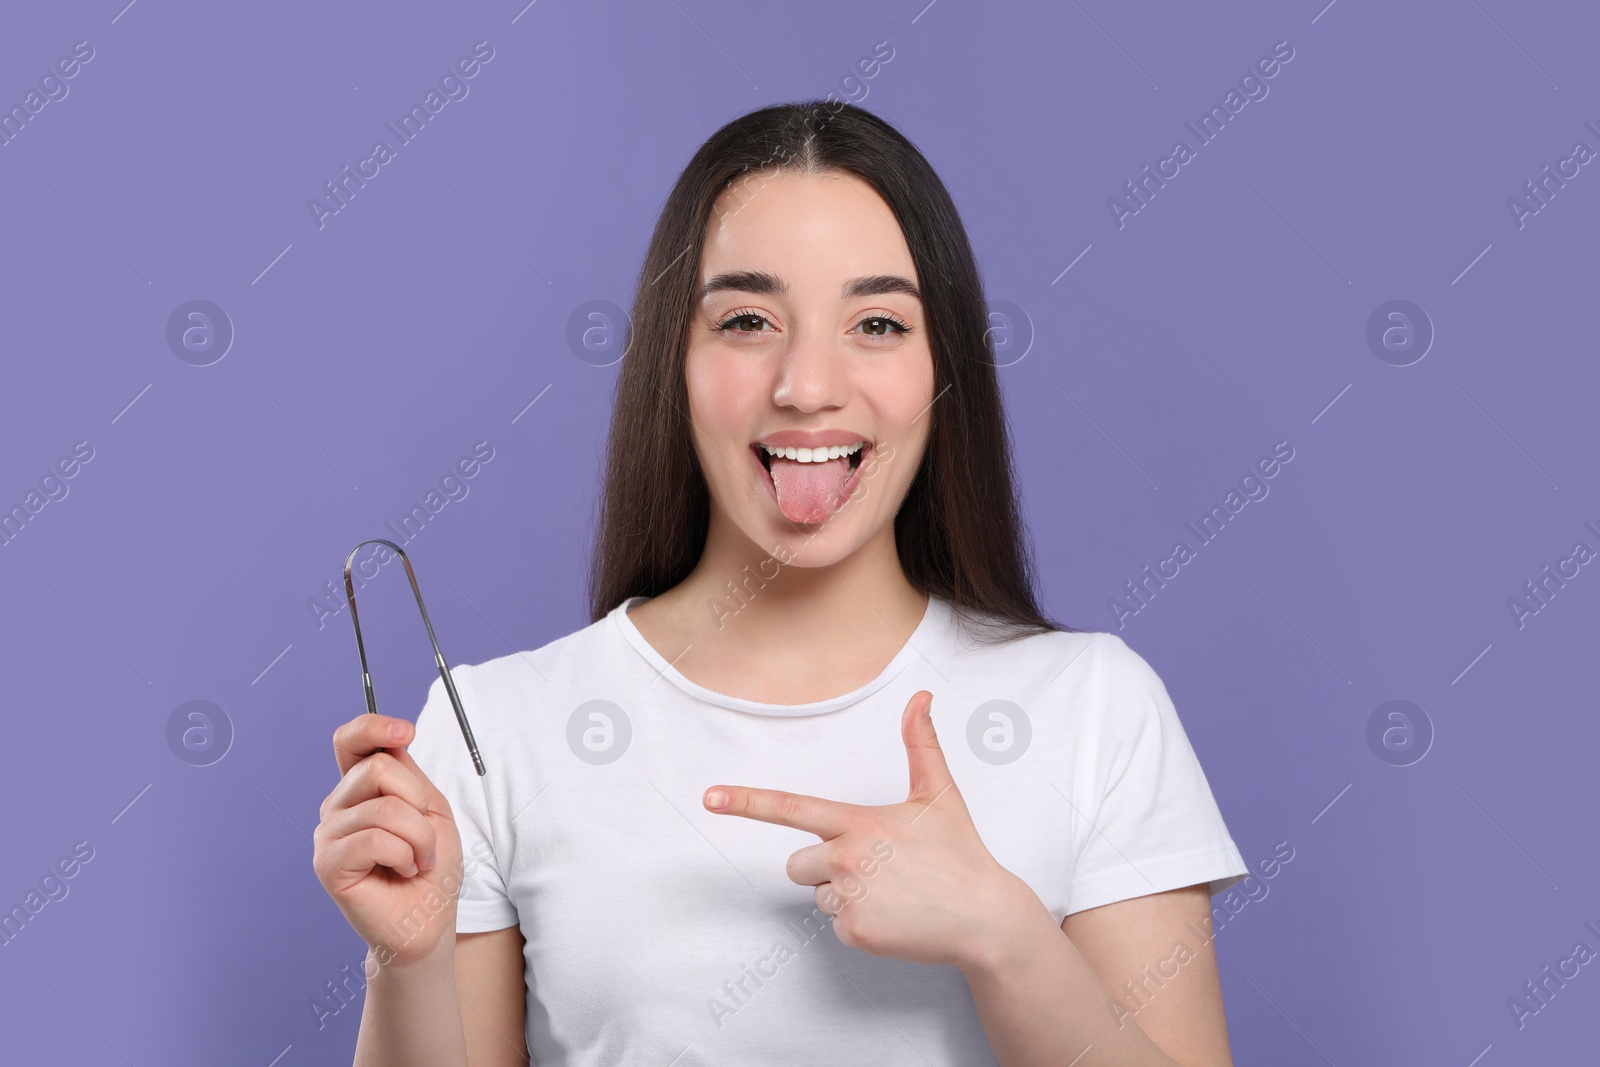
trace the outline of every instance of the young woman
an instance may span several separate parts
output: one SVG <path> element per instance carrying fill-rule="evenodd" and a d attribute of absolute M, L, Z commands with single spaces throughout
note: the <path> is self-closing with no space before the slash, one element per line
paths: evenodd
<path fill-rule="evenodd" d="M 723 126 L 695 154 L 665 202 L 641 274 L 613 412 L 591 585 L 591 625 L 543 647 L 453 672 L 489 772 L 477 777 L 439 681 L 416 722 L 361 713 L 333 736 L 342 779 L 324 803 L 314 862 L 324 886 L 371 949 L 357 1063 L 387 1065 L 688 1064 L 1223 1065 L 1230 1062 L 1207 896 L 1247 873 L 1160 679 L 1118 636 L 1055 626 L 1035 605 L 978 268 L 948 192 L 918 150 L 883 120 L 851 105 L 817 102 L 763 108 Z"/>

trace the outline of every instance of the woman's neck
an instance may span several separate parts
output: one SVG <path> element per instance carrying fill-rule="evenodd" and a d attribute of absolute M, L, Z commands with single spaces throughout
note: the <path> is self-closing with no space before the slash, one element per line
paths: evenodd
<path fill-rule="evenodd" d="M 790 704 L 810 703 L 848 692 L 876 678 L 906 643 L 928 609 L 928 596 L 911 586 L 899 562 L 891 525 L 847 557 L 826 566 L 799 566 L 805 557 L 787 549 L 768 554 L 736 531 L 725 533 L 715 521 L 698 564 L 685 581 L 628 614 L 645 639 L 686 678 L 714 691 L 763 703 Z"/>

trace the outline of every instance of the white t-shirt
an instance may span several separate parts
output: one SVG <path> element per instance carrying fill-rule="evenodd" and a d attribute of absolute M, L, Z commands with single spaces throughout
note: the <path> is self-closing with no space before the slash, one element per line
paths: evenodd
<path fill-rule="evenodd" d="M 686 679 L 649 645 L 625 613 L 637 596 L 592 625 L 539 648 L 451 671 L 488 771 L 477 777 L 440 679 L 434 681 L 408 751 L 451 802 L 467 855 L 493 855 L 495 862 L 468 863 L 456 923 L 463 934 L 520 925 L 524 936 L 528 1047 L 540 1067 L 871 1064 L 979 1065 L 996 1063 L 960 970 L 877 957 L 839 943 L 810 886 L 795 885 L 784 872 L 789 854 L 820 839 L 797 829 L 705 811 L 702 792 L 717 783 L 780 789 L 866 806 L 904 802 L 909 772 L 899 725 L 907 700 L 921 688 L 934 694 L 931 714 L 954 778 L 988 851 L 1036 892 L 1054 918 L 1124 899 L 1204 882 L 1218 893 L 1248 873 L 1163 684 L 1150 666 L 1115 634 L 1054 632 L 987 647 L 958 632 L 951 604 L 936 595 L 908 642 L 875 680 L 845 695 L 805 705 L 763 705 L 713 692 Z"/>

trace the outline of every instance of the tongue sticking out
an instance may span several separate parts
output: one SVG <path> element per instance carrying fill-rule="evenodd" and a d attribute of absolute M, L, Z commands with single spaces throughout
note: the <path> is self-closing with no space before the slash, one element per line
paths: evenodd
<path fill-rule="evenodd" d="M 851 474 L 850 457 L 845 456 L 821 463 L 811 462 L 804 463 L 779 457 L 772 457 L 770 469 L 780 509 L 790 521 L 809 524 L 821 523 L 832 517 L 847 497 L 844 487 Z"/>

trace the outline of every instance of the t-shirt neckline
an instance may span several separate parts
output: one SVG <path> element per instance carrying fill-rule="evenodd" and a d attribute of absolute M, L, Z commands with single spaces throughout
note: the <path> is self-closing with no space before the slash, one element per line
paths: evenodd
<path fill-rule="evenodd" d="M 660 674 L 684 692 L 704 702 L 738 711 L 775 716 L 805 716 L 836 711 L 866 698 L 890 683 L 916 658 L 925 654 L 921 651 L 935 631 L 943 625 L 949 608 L 939 596 L 930 593 L 927 607 L 922 618 L 905 643 L 887 665 L 875 678 L 854 690 L 825 700 L 793 705 L 762 703 L 721 693 L 698 684 L 684 676 L 649 643 L 628 616 L 628 609 L 652 598 L 644 596 L 629 597 L 610 612 L 610 619 L 627 642 Z"/>

